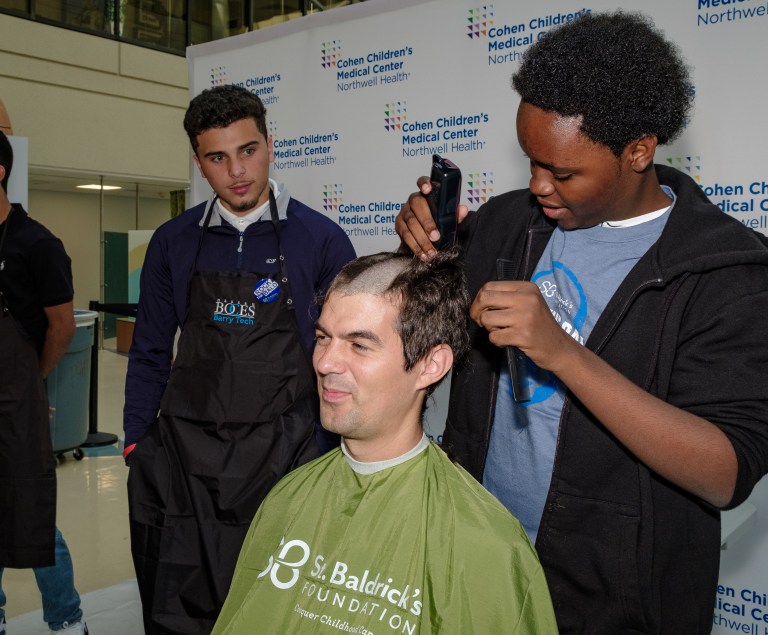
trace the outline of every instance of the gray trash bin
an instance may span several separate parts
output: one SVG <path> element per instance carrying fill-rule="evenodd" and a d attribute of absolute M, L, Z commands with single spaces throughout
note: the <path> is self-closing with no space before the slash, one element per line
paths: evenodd
<path fill-rule="evenodd" d="M 95 321 L 98 316 L 97 311 L 75 310 L 76 332 L 63 358 L 47 378 L 47 388 L 49 404 L 54 410 L 50 422 L 53 451 L 56 455 L 71 450 L 75 450 L 75 458 L 80 459 L 84 456 L 79 447 L 88 437 L 90 393 L 91 349 L 94 342 Z"/>

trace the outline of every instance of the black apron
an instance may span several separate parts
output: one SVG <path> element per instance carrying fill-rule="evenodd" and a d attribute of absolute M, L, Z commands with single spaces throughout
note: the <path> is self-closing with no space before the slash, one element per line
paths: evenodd
<path fill-rule="evenodd" d="M 40 371 L 37 351 L 11 314 L 4 296 L 0 290 L 0 405 L 0 567 L 26 568 L 50 566 L 54 564 L 54 548 L 56 505 L 56 484 L 55 463 L 51 441 L 47 395 Z M 0 262 L 2 262 L 2 249 L 10 222 L 10 213 L 5 222 L 0 240 Z"/>
<path fill-rule="evenodd" d="M 208 208 L 190 278 L 187 314 L 157 421 L 129 456 L 130 473 L 128 482 L 132 550 L 143 608 L 146 633 L 198 634 L 211 632 L 228 592 L 236 561 L 251 521 L 266 493 L 288 472 L 318 455 L 314 428 L 318 417 L 318 403 L 314 373 L 303 346 L 294 314 L 274 197 L 270 190 L 270 210 L 279 248 L 281 271 L 277 273 L 198 272 L 196 264 L 216 200 Z"/>

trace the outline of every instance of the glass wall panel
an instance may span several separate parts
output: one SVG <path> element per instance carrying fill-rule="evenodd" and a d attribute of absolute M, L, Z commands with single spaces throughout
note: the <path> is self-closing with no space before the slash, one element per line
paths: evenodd
<path fill-rule="evenodd" d="M 120 36 L 125 39 L 160 47 L 184 51 L 186 44 L 186 18 L 184 10 L 185 6 L 184 0 L 121 0 L 120 7 Z"/>
<path fill-rule="evenodd" d="M 239 34 L 247 31 L 246 8 L 246 0 L 190 0 L 191 38 L 192 44 L 197 44 Z"/>
<path fill-rule="evenodd" d="M 112 33 L 112 22 L 110 18 L 113 14 L 112 8 L 114 3 L 110 0 L 36 0 L 34 9 L 37 17 L 74 27 L 102 33 Z"/>
<path fill-rule="evenodd" d="M 62 0 L 37 0 L 35 3 L 35 12 L 37 17 L 58 22 L 64 22 L 64 12 Z"/>
<path fill-rule="evenodd" d="M 29 0 L 0 0 L 0 9 L 7 9 L 16 11 L 29 12 Z"/>
<path fill-rule="evenodd" d="M 252 20 L 252 29 L 264 28 L 282 22 L 302 16 L 302 7 L 306 4 L 306 0 L 251 0 Z"/>
<path fill-rule="evenodd" d="M 220 39 L 255 29 L 263 28 L 316 12 L 356 3 L 364 0 L 33 0 L 0 0 L 0 12 L 25 13 L 32 19 L 36 19 L 127 41 L 178 53 L 183 55 L 187 46 Z M 116 17 L 119 18 L 118 34 L 115 34 Z"/>

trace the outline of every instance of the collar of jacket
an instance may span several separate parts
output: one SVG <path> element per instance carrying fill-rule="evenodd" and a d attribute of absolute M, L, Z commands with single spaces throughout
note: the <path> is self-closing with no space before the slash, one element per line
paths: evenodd
<path fill-rule="evenodd" d="M 277 192 L 276 199 L 279 220 L 283 221 L 287 220 L 287 210 L 290 199 L 290 195 L 285 185 L 281 183 L 279 184 L 273 180 L 269 179 L 270 186 L 273 192 Z M 213 213 L 208 227 L 215 227 L 223 225 L 223 221 L 216 207 L 214 207 Z M 203 226 L 206 214 L 208 209 L 215 197 L 215 195 L 209 198 L 207 202 L 203 207 L 203 211 L 199 223 L 199 227 Z M 268 207 L 257 222 L 266 222 L 271 221 L 271 216 Z"/>

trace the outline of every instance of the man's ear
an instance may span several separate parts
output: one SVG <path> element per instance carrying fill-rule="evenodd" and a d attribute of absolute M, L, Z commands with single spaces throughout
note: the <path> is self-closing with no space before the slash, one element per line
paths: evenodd
<path fill-rule="evenodd" d="M 202 177 L 207 180 L 205 173 L 203 171 L 201 163 L 196 150 L 193 150 L 193 159 Z"/>
<path fill-rule="evenodd" d="M 417 388 L 421 389 L 425 389 L 434 384 L 438 383 L 451 369 L 453 365 L 453 352 L 450 346 L 446 344 L 441 344 L 432 348 L 428 355 L 418 364 L 420 369 Z"/>
<path fill-rule="evenodd" d="M 629 143 L 624 151 L 624 155 L 632 170 L 638 173 L 644 172 L 649 166 L 652 166 L 658 141 L 656 135 L 646 135 Z"/>

